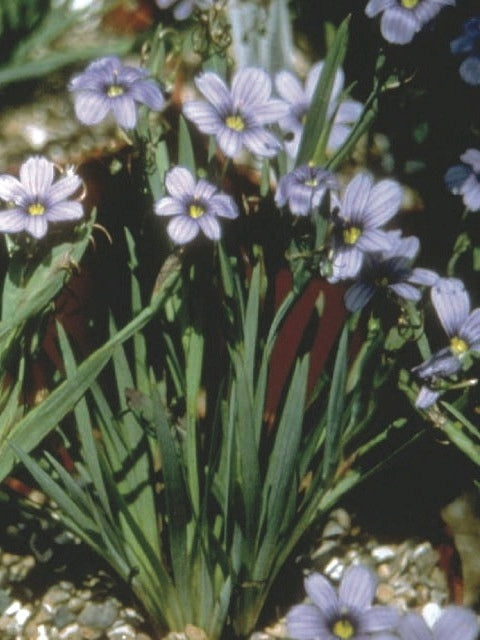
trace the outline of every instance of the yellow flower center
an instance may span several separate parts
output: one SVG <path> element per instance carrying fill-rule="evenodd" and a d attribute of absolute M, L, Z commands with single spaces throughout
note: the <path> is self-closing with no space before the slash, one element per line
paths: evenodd
<path fill-rule="evenodd" d="M 191 204 L 189 207 L 188 213 L 191 218 L 196 219 L 202 216 L 205 212 L 204 208 L 196 204 Z"/>
<path fill-rule="evenodd" d="M 310 178 L 312 179 L 307 179 L 304 184 L 306 186 L 314 188 L 314 187 L 318 186 L 318 181 L 314 178 Z"/>
<path fill-rule="evenodd" d="M 355 630 L 352 624 L 349 620 L 345 619 L 340 619 L 333 625 L 332 630 L 333 634 L 342 640 L 347 640 L 351 638 L 355 634 Z"/>
<path fill-rule="evenodd" d="M 125 91 L 124 89 L 125 88 L 120 85 L 117 84 L 113 84 L 108 87 L 107 92 L 108 97 L 112 98 L 117 97 L 123 95 Z"/>
<path fill-rule="evenodd" d="M 362 234 L 362 230 L 357 227 L 352 226 L 344 229 L 343 234 L 343 239 L 345 244 L 354 245 L 358 240 Z"/>
<path fill-rule="evenodd" d="M 416 7 L 419 3 L 420 0 L 401 0 L 401 4 L 404 8 L 408 9 L 412 9 Z"/>
<path fill-rule="evenodd" d="M 239 132 L 244 130 L 245 126 L 245 124 L 241 116 L 237 115 L 231 115 L 226 118 L 225 122 L 226 126 L 235 131 Z"/>
<path fill-rule="evenodd" d="M 45 207 L 41 204 L 37 202 L 30 205 L 29 204 L 28 210 L 27 210 L 30 215 L 35 216 L 44 214 L 45 210 Z"/>
<path fill-rule="evenodd" d="M 469 346 L 465 340 L 455 336 L 451 339 L 450 344 L 451 350 L 453 351 L 454 355 L 459 356 L 465 354 L 469 350 Z"/>

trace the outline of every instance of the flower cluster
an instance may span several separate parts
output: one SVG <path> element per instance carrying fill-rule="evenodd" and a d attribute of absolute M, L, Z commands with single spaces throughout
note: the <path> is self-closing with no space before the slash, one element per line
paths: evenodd
<path fill-rule="evenodd" d="M 460 74 L 464 81 L 471 85 L 477 86 L 480 85 L 480 16 L 470 18 L 464 24 L 464 34 L 452 41 L 450 47 L 453 54 L 465 55 L 467 56 L 460 66 L 459 70 Z"/>
<path fill-rule="evenodd" d="M 280 207 L 288 206 L 293 215 L 306 216 L 319 207 L 327 191 L 331 191 L 335 192 L 338 188 L 338 182 L 336 177 L 331 172 L 319 167 L 308 165 L 303 165 L 284 175 L 279 181 L 275 196 L 275 203 Z"/>
<path fill-rule="evenodd" d="M 83 210 L 80 203 L 68 199 L 80 189 L 82 182 L 79 176 L 71 172 L 55 181 L 55 165 L 44 157 L 31 157 L 21 165 L 19 172 L 20 180 L 6 174 L 0 176 L 0 198 L 8 206 L 0 211 L 0 232 L 7 233 L 18 233 L 24 231 L 35 238 L 40 239 L 46 235 L 49 223 L 77 220 L 83 216 Z"/>
<path fill-rule="evenodd" d="M 364 12 L 369 17 L 374 17 L 382 12 L 380 27 L 382 35 L 389 43 L 405 45 L 411 42 L 414 36 L 446 6 L 455 6 L 455 0 L 369 0 Z"/>
<path fill-rule="evenodd" d="M 294 606 L 287 615 L 287 626 L 288 636 L 295 640 L 380 640 L 392 640 L 398 637 L 402 640 L 474 640 L 478 632 L 478 624 L 474 612 L 464 607 L 450 606 L 446 608 L 430 629 L 420 614 L 414 613 L 400 614 L 396 609 L 387 606 L 373 605 L 377 583 L 376 576 L 367 567 L 353 565 L 344 573 L 337 593 L 325 577 L 318 573 L 311 574 L 304 581 L 305 590 L 311 602 Z"/>
<path fill-rule="evenodd" d="M 144 104 L 154 111 L 161 111 L 165 106 L 165 100 L 161 91 L 153 79 L 149 78 L 146 70 L 128 66 L 124 66 L 116 56 L 109 56 L 100 59 L 88 65 L 84 72 L 72 78 L 68 89 L 73 93 L 75 111 L 77 118 L 86 125 L 94 125 L 105 119 L 110 111 L 119 125 L 127 129 L 135 127 L 137 120 L 137 104 Z"/>

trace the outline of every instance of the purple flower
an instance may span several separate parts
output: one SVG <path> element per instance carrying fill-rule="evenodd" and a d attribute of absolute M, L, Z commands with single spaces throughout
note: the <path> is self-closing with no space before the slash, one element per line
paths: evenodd
<path fill-rule="evenodd" d="M 202 10 L 205 10 L 212 6 L 215 0 L 156 0 L 156 3 L 160 9 L 167 9 L 175 4 L 173 12 L 175 19 L 180 20 L 184 20 L 188 18 L 196 6 Z"/>
<path fill-rule="evenodd" d="M 463 284 L 460 280 L 453 278 L 440 278 L 432 288 L 431 293 L 432 302 L 441 323 L 450 341 L 450 345 L 438 351 L 427 360 L 412 370 L 414 374 L 433 383 L 437 380 L 453 375 L 462 367 L 462 363 L 466 355 L 472 351 L 480 351 L 480 308 L 470 311 L 470 300 Z M 422 408 L 426 408 L 424 398 L 420 398 Z"/>
<path fill-rule="evenodd" d="M 416 34 L 446 6 L 455 6 L 455 0 L 369 0 L 364 12 L 369 17 L 373 17 L 383 12 L 380 25 L 382 36 L 389 42 L 395 44 L 408 44 Z"/>
<path fill-rule="evenodd" d="M 292 72 L 284 70 L 276 74 L 275 85 L 278 93 L 290 106 L 288 114 L 283 118 L 279 120 L 280 127 L 286 132 L 293 134 L 293 138 L 285 143 L 285 147 L 290 157 L 296 157 L 299 147 L 303 130 L 304 121 L 312 100 L 324 63 L 322 61 L 313 65 L 309 72 L 304 86 Z M 344 75 L 342 70 L 338 68 L 334 81 L 327 114 L 328 118 L 334 118 L 327 145 L 327 151 L 334 151 L 343 145 L 349 134 L 353 124 L 359 119 L 364 106 L 359 102 L 351 100 L 339 100 L 344 84 Z"/>
<path fill-rule="evenodd" d="M 0 232 L 9 233 L 16 233 L 24 231 L 36 238 L 42 238 L 47 233 L 48 223 L 54 222 L 77 220 L 83 216 L 83 209 L 79 202 L 71 201 L 67 199 L 78 191 L 82 184 L 80 177 L 70 172 L 55 182 L 55 164 L 42 157 L 31 157 L 21 165 L 19 172 L 20 180 L 10 175 L 0 175 L 0 199 L 8 203 L 8 207 L 0 212 Z"/>
<path fill-rule="evenodd" d="M 183 113 L 205 134 L 214 135 L 220 148 L 227 157 L 235 157 L 243 147 L 260 156 L 273 157 L 281 148 L 280 141 L 264 126 L 276 122 L 288 112 L 287 104 L 270 98 L 272 88 L 270 78 L 266 72 L 258 68 L 243 68 L 233 76 L 231 91 L 217 74 L 212 72 L 205 72 L 195 78 L 196 87 L 208 101 L 191 101 L 184 104 Z"/>
<path fill-rule="evenodd" d="M 402 188 L 396 181 L 388 179 L 383 180 L 374 185 L 372 177 L 368 173 L 362 172 L 355 176 L 348 185 L 341 204 L 336 220 L 333 244 L 333 250 L 332 273 L 329 279 L 332 282 L 355 277 L 361 268 L 365 253 L 374 252 L 381 252 L 391 249 L 391 237 L 386 231 L 379 229 L 392 218 L 399 210 L 402 199 Z"/>
<path fill-rule="evenodd" d="M 124 66 L 116 56 L 109 56 L 100 59 L 90 64 L 83 73 L 73 77 L 69 85 L 69 89 L 74 95 L 74 106 L 77 118 L 83 123 L 89 125 L 96 124 L 105 119 L 110 111 L 120 126 L 129 129 L 135 127 L 137 119 L 137 104 L 146 104 L 151 110 L 160 111 L 165 107 L 165 100 L 159 88 L 153 79 L 148 78 L 148 74 L 146 70 L 128 66 Z"/>
<path fill-rule="evenodd" d="M 303 216 L 307 215 L 319 206 L 325 194 L 329 190 L 338 190 L 338 184 L 337 180 L 333 173 L 320 167 L 315 167 L 308 165 L 302 165 L 282 177 L 279 181 L 275 196 L 275 201 L 278 207 L 284 207 L 287 203 L 290 210 L 293 215 Z"/>
<path fill-rule="evenodd" d="M 405 614 L 401 619 L 397 629 L 401 640 L 475 640 L 478 633 L 478 625 L 476 616 L 473 611 L 463 607 L 451 605 L 445 608 L 441 615 L 435 622 L 431 629 L 427 624 L 421 615 L 413 612 Z"/>
<path fill-rule="evenodd" d="M 155 204 L 155 214 L 162 216 L 174 216 L 167 226 L 167 231 L 173 241 L 179 244 L 185 244 L 197 236 L 200 230 L 209 238 L 217 241 L 221 235 L 221 231 L 217 216 L 233 219 L 238 216 L 238 210 L 236 204 L 230 196 L 218 192 L 216 187 L 202 178 L 196 182 L 189 170 L 182 167 L 175 167 L 168 172 L 165 183 L 169 196 L 164 197 Z"/>
<path fill-rule="evenodd" d="M 464 34 L 451 42 L 450 47 L 453 54 L 469 54 L 461 64 L 459 70 L 461 76 L 466 83 L 476 86 L 480 84 L 480 16 L 469 18 L 464 24 Z"/>
<path fill-rule="evenodd" d="M 361 566 L 351 566 L 344 574 L 337 593 L 325 577 L 315 572 L 304 580 L 305 589 L 312 603 L 295 605 L 287 615 L 287 629 L 289 637 L 299 640 L 364 640 L 370 638 L 381 640 L 395 640 L 394 630 L 399 618 L 398 612 L 388 607 L 372 606 L 376 588 L 376 578 L 370 570 Z"/>
<path fill-rule="evenodd" d="M 345 305 L 349 311 L 354 312 L 364 307 L 378 291 L 383 292 L 387 291 L 392 292 L 402 299 L 416 302 L 420 300 L 421 292 L 414 286 L 433 286 L 438 279 L 438 275 L 430 270 L 422 268 L 413 268 L 412 263 L 419 251 L 419 240 L 415 237 L 401 238 L 397 232 L 390 232 L 391 246 L 390 250 L 378 253 L 367 254 L 364 259 L 363 265 L 355 283 L 347 291 L 345 295 Z"/>
<path fill-rule="evenodd" d="M 463 164 L 452 166 L 445 174 L 445 182 L 448 189 L 454 194 L 463 196 L 463 202 L 466 208 L 471 211 L 476 211 L 480 210 L 480 151 L 476 149 L 468 149 L 459 157 Z"/>

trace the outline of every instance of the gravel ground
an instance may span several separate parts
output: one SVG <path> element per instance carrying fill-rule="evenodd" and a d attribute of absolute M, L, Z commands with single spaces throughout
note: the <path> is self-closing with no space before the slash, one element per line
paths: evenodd
<path fill-rule="evenodd" d="M 90 555 L 87 550 L 72 537 L 44 526 L 27 522 L 10 524 L 6 527 L 7 537 L 0 554 L 0 639 L 6 640 L 156 640 L 149 633 L 141 614 L 128 600 L 128 593 L 118 589 L 111 577 Z M 379 578 L 377 601 L 383 604 L 395 604 L 403 609 L 412 608 L 421 609 L 427 605 L 443 606 L 449 602 L 449 592 L 445 573 L 439 568 L 439 555 L 428 540 L 408 539 L 394 543 L 379 541 L 372 533 L 360 530 L 343 509 L 336 509 L 326 524 L 318 545 L 306 562 L 312 569 L 324 572 L 334 583 L 338 583 L 346 567 L 353 563 L 365 564 L 375 570 Z M 282 637 L 286 635 L 283 617 L 277 623 L 253 635 L 252 640 L 267 640 L 270 636 Z M 170 633 L 169 640 L 192 640 L 200 631 L 193 628 L 185 633 Z M 26 552 L 20 553 L 11 552 L 16 545 Z M 303 598 L 300 590 L 297 598 Z"/>

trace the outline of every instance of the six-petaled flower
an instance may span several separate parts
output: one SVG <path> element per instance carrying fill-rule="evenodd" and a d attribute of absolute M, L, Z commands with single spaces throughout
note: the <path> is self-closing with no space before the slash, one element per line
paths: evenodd
<path fill-rule="evenodd" d="M 455 6 L 455 0 L 369 0 L 364 11 L 368 17 L 374 17 L 382 12 L 380 27 L 382 35 L 388 42 L 395 44 L 408 44 L 416 34 L 446 6 Z"/>
<path fill-rule="evenodd" d="M 308 74 L 304 86 L 293 72 L 285 70 L 278 72 L 275 77 L 275 86 L 278 93 L 289 105 L 289 110 L 286 116 L 280 119 L 279 124 L 282 130 L 293 136 L 291 140 L 285 140 L 285 147 L 290 157 L 296 157 L 300 144 L 305 118 L 313 98 L 314 92 L 324 65 L 323 61 L 313 65 Z M 332 152 L 339 148 L 346 140 L 354 123 L 359 119 L 364 106 L 359 102 L 349 99 L 340 101 L 340 97 L 344 84 L 344 75 L 342 70 L 338 69 L 336 73 L 328 107 L 327 118 L 333 118 L 332 126 L 327 143 L 327 151 Z"/>
<path fill-rule="evenodd" d="M 185 244 L 197 236 L 200 230 L 210 239 L 217 240 L 221 237 L 221 229 L 217 217 L 222 217 L 232 219 L 238 217 L 238 209 L 233 199 L 229 196 L 218 191 L 215 186 L 203 179 L 196 181 L 190 171 L 183 167 L 175 167 L 167 173 L 165 182 L 167 191 L 169 195 L 164 197 L 155 204 L 155 213 L 160 216 L 174 216 L 167 226 L 167 231 L 173 241 L 178 244 Z"/>
<path fill-rule="evenodd" d="M 429 388 L 438 380 L 453 375 L 459 371 L 468 352 L 480 352 L 480 307 L 470 311 L 471 306 L 469 296 L 462 282 L 455 278 L 440 278 L 432 288 L 431 293 L 432 302 L 438 317 L 449 340 L 449 345 L 439 350 L 427 360 L 412 370 L 418 377 L 429 382 Z M 416 404 L 422 408 L 426 408 L 425 399 L 427 395 L 423 390 Z"/>
<path fill-rule="evenodd" d="M 420 300 L 422 294 L 417 286 L 433 286 L 438 279 L 438 274 L 428 269 L 413 267 L 412 263 L 419 251 L 419 240 L 414 236 L 403 238 L 396 232 L 390 232 L 391 248 L 387 251 L 365 255 L 363 265 L 354 283 L 347 291 L 345 295 L 345 305 L 349 311 L 354 312 L 364 307 L 373 297 L 378 292 L 390 292 L 402 299 L 416 302 Z"/>
<path fill-rule="evenodd" d="M 396 181 L 389 179 L 382 180 L 374 185 L 373 179 L 367 172 L 362 172 L 353 178 L 348 185 L 336 218 L 333 245 L 332 272 L 329 280 L 333 282 L 355 277 L 359 273 L 365 253 L 388 251 L 391 246 L 391 239 L 388 233 L 380 228 L 390 220 L 399 210 L 402 199 L 402 188 Z"/>
<path fill-rule="evenodd" d="M 287 615 L 287 629 L 289 637 L 299 640 L 358 640 L 363 639 L 391 640 L 399 615 L 394 609 L 381 606 L 372 606 L 376 588 L 376 578 L 370 570 L 361 566 L 351 566 L 344 574 L 337 593 L 325 577 L 317 573 L 312 574 L 305 579 L 304 584 L 311 603 L 294 606 Z"/>
<path fill-rule="evenodd" d="M 445 182 L 447 187 L 453 194 L 462 196 L 463 202 L 466 208 L 471 211 L 476 211 L 480 210 L 480 150 L 474 149 L 468 149 L 459 157 L 463 164 L 456 165 L 447 170 L 445 177 Z"/>
<path fill-rule="evenodd" d="M 73 93 L 75 113 L 78 119 L 83 123 L 89 125 L 96 124 L 105 119 L 110 111 L 119 125 L 127 129 L 135 127 L 137 120 L 137 104 L 147 105 L 152 111 L 161 111 L 165 105 L 165 100 L 160 89 L 154 80 L 149 78 L 147 70 L 124 65 L 116 56 L 108 56 L 91 63 L 82 73 L 72 78 L 69 85 L 69 90 Z"/>
<path fill-rule="evenodd" d="M 0 176 L 0 197 L 8 206 L 0 212 L 0 232 L 9 233 L 18 233 L 24 231 L 37 239 L 45 236 L 49 223 L 77 220 L 83 216 L 83 209 L 79 202 L 68 200 L 71 196 L 78 192 L 82 184 L 80 177 L 73 173 L 69 173 L 55 181 L 55 165 L 44 157 L 31 157 L 21 165 L 19 172 L 20 180 L 6 174 Z"/>
<path fill-rule="evenodd" d="M 451 42 L 450 46 L 452 53 L 459 54 L 467 56 L 460 66 L 459 71 L 461 76 L 466 83 L 476 86 L 480 84 L 480 16 L 469 18 L 464 24 L 464 34 Z"/>
<path fill-rule="evenodd" d="M 214 135 L 220 148 L 227 157 L 236 157 L 243 147 L 260 156 L 269 157 L 275 156 L 281 148 L 281 143 L 265 126 L 276 122 L 287 113 L 288 107 L 284 102 L 271 98 L 272 86 L 268 74 L 260 68 L 244 68 L 237 72 L 232 79 L 231 91 L 217 73 L 205 72 L 195 78 L 195 85 L 208 101 L 188 101 L 183 106 L 183 112 L 203 133 Z"/>
<path fill-rule="evenodd" d="M 282 207 L 288 204 L 289 209 L 293 215 L 306 216 L 319 206 L 325 194 L 331 190 L 335 191 L 339 188 L 336 176 L 329 171 L 322 168 L 309 165 L 302 165 L 283 176 L 279 181 L 275 196 L 275 201 L 278 207 Z"/>

